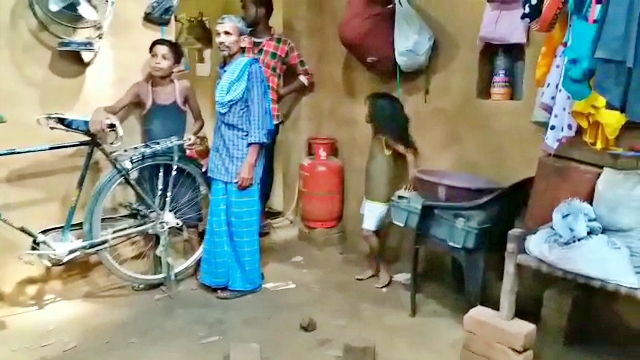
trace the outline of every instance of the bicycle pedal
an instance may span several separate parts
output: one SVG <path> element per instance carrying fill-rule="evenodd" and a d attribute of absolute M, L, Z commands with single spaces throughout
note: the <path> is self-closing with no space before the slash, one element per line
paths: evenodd
<path fill-rule="evenodd" d="M 57 262 L 53 263 L 47 259 L 39 256 L 38 255 L 30 254 L 28 252 L 23 255 L 19 256 L 19 260 L 20 260 L 25 264 L 30 266 L 34 266 L 37 264 L 35 263 L 40 263 L 46 266 L 47 267 L 52 267 L 61 265 L 61 263 Z"/>
<path fill-rule="evenodd" d="M 28 254 L 23 254 L 25 255 L 21 255 L 18 257 L 20 261 L 27 265 L 31 266 L 35 266 L 37 262 L 42 262 L 42 260 L 38 257 L 34 255 Z"/>
<path fill-rule="evenodd" d="M 33 255 L 39 257 L 46 256 L 57 259 L 62 259 L 67 256 L 69 255 L 67 254 L 53 251 L 37 250 L 35 251 L 28 251 L 24 253 L 28 255 Z"/>

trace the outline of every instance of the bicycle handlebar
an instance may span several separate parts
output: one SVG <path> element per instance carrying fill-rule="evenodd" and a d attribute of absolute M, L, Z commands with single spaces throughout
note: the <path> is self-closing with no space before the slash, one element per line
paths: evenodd
<path fill-rule="evenodd" d="M 109 141 L 110 146 L 118 146 L 121 144 L 124 137 L 124 132 L 120 122 L 116 120 L 115 121 L 111 121 L 107 123 L 107 131 L 115 134 L 115 136 L 113 140 Z"/>

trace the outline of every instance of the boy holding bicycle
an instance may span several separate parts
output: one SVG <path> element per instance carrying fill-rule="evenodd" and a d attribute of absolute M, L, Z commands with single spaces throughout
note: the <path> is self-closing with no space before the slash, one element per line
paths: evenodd
<path fill-rule="evenodd" d="M 121 98 L 111 105 L 96 109 L 91 120 L 91 130 L 95 133 L 104 132 L 109 123 L 117 121 L 116 116 L 131 105 L 141 105 L 143 109 L 142 134 L 144 142 L 161 140 L 173 137 L 186 138 L 185 146 L 190 147 L 196 143 L 196 137 L 204 128 L 204 120 L 193 88 L 188 81 L 173 79 L 173 72 L 180 65 L 184 55 L 182 48 L 178 43 L 165 39 L 157 39 L 149 46 L 149 73 L 146 79 L 134 83 Z M 198 231 L 200 223 L 203 219 L 198 185 L 195 179 L 189 177 L 179 168 L 173 183 L 176 188 L 172 190 L 171 212 L 188 228 L 189 242 L 194 252 L 198 250 L 200 243 Z M 151 167 L 141 168 L 138 180 L 141 191 L 145 191 L 150 198 L 154 199 L 157 195 L 159 173 L 163 170 L 161 166 Z M 187 109 L 191 112 L 194 119 L 192 132 L 187 132 Z M 163 189 L 167 189 L 170 171 L 170 166 L 165 167 Z M 137 291 L 159 287 L 136 284 L 132 288 Z M 154 255 L 154 272 L 160 271 L 157 256 Z M 147 234 L 144 239 L 150 240 Z"/>

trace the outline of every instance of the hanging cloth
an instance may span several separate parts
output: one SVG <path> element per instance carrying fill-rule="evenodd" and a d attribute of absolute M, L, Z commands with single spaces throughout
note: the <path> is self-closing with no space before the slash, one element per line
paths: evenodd
<path fill-rule="evenodd" d="M 583 140 L 590 146 L 598 150 L 622 150 L 616 146 L 615 140 L 618 136 L 622 127 L 627 121 L 626 116 L 617 110 L 612 110 L 607 108 L 607 100 L 597 92 L 593 91 L 587 99 L 575 102 L 572 113 L 578 124 L 583 128 L 582 135 Z"/>
<path fill-rule="evenodd" d="M 573 100 L 569 94 L 563 89 L 562 82 L 565 61 L 564 54 L 565 47 L 561 44 L 556 50 L 554 62 L 548 75 L 546 81 L 540 101 L 540 108 L 549 114 L 549 119 L 544 140 L 544 148 L 547 152 L 552 153 L 566 140 L 575 136 L 578 126 L 571 112 L 573 105 Z"/>
<path fill-rule="evenodd" d="M 596 75 L 594 81 L 594 89 L 606 99 L 608 108 L 618 110 L 626 114 L 627 118 L 633 122 L 640 122 L 640 70 L 640 55 L 638 51 L 640 44 L 639 28 L 640 10 L 640 0 L 611 0 L 605 1 L 603 9 L 604 13 L 601 34 L 596 49 L 595 57 Z"/>
<path fill-rule="evenodd" d="M 571 26 L 567 35 L 569 39 L 567 48 L 565 51 L 566 62 L 565 69 L 565 74 L 563 78 L 563 86 L 575 101 L 580 101 L 585 99 L 590 96 L 592 90 L 590 81 L 595 74 L 595 64 L 594 57 L 600 29 L 601 21 L 601 14 L 599 0 L 569 0 L 569 14 L 571 21 Z"/>
<path fill-rule="evenodd" d="M 559 16 L 563 9 L 565 0 L 523 0 L 522 2 L 523 10 L 522 19 L 529 23 L 532 30 L 545 33 L 551 31 L 555 26 Z"/>
<path fill-rule="evenodd" d="M 568 26 L 568 17 L 566 12 L 563 12 L 560 16 L 557 24 L 551 32 L 546 37 L 538 58 L 535 71 L 535 79 L 537 88 L 545 85 L 546 78 L 550 71 L 556 55 L 556 51 L 565 39 Z"/>
<path fill-rule="evenodd" d="M 487 3 L 485 8 L 478 38 L 479 43 L 489 43 L 501 45 L 512 44 L 527 44 L 528 26 L 521 18 L 523 10 L 521 5 L 517 3 Z"/>

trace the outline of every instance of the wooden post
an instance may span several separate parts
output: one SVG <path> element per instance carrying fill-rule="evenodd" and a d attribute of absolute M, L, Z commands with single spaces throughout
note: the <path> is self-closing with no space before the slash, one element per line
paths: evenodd
<path fill-rule="evenodd" d="M 518 270 L 517 257 L 520 251 L 525 235 L 524 229 L 515 228 L 509 231 L 505 256 L 505 261 L 502 287 L 500 297 L 500 315 L 503 320 L 508 321 L 513 319 L 515 315 L 516 303 L 516 299 L 518 288 Z"/>

